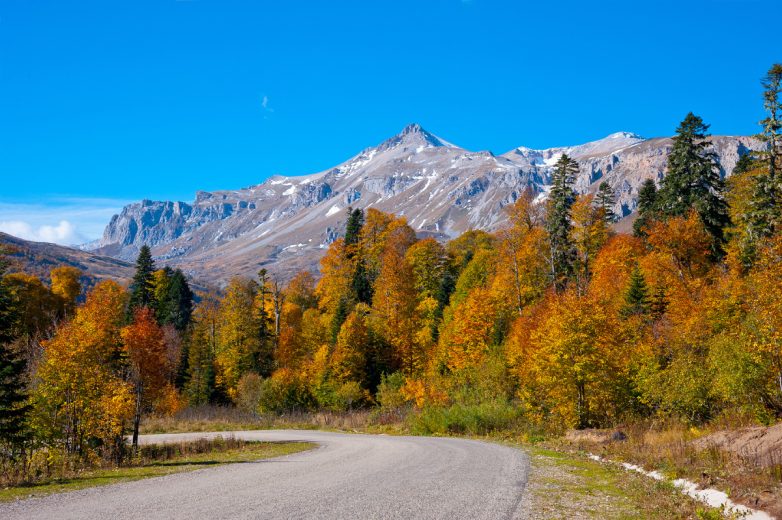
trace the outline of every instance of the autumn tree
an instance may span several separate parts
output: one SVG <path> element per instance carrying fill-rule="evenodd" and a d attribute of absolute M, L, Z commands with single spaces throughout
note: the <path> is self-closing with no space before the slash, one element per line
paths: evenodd
<path fill-rule="evenodd" d="M 497 277 L 503 279 L 494 281 L 496 285 L 511 289 L 509 296 L 515 307 L 516 313 L 521 313 L 526 306 L 533 302 L 542 294 L 547 282 L 546 252 L 547 248 L 546 233 L 542 226 L 543 219 L 539 210 L 534 204 L 533 194 L 527 190 L 515 203 L 506 209 L 509 225 L 498 232 L 498 250 L 500 254 L 497 264 Z"/>
<path fill-rule="evenodd" d="M 61 323 L 52 339 L 44 342 L 44 355 L 38 369 L 38 384 L 33 397 L 34 407 L 34 426 L 42 440 L 62 446 L 67 453 L 85 456 L 90 450 L 90 446 L 100 445 L 106 456 L 117 457 L 121 455 L 124 443 L 122 436 L 126 424 L 133 416 L 133 396 L 131 387 L 123 378 L 123 351 L 121 331 L 126 319 L 125 310 L 127 299 L 124 289 L 114 282 L 106 281 L 98 284 L 90 291 L 84 304 L 77 309 L 73 320 Z"/>
<path fill-rule="evenodd" d="M 62 300 L 63 312 L 65 316 L 72 316 L 75 310 L 78 298 L 81 292 L 81 283 L 82 271 L 72 266 L 60 266 L 51 270 L 50 274 L 51 286 L 51 292 Z"/>
<path fill-rule="evenodd" d="M 599 250 L 608 239 L 609 233 L 608 223 L 605 217 L 605 209 L 600 205 L 595 205 L 592 195 L 582 195 L 577 198 L 571 209 L 572 219 L 571 238 L 572 246 L 575 254 L 572 268 L 576 287 L 580 294 L 585 294 L 591 276 L 593 260 Z"/>
<path fill-rule="evenodd" d="M 194 311 L 192 331 L 188 339 L 189 344 L 187 350 L 188 358 L 184 388 L 184 393 L 191 405 L 199 405 L 220 401 L 221 393 L 216 382 L 215 358 L 219 343 L 218 339 L 220 315 L 219 301 L 211 295 L 206 295 Z"/>
<path fill-rule="evenodd" d="M 121 334 L 123 345 L 123 350 L 127 358 L 129 366 L 128 376 L 134 396 L 134 414 L 132 430 L 132 446 L 135 454 L 138 449 L 138 439 L 139 429 L 142 413 L 150 406 L 151 402 L 164 388 L 166 381 L 167 360 L 163 332 L 156 321 L 152 309 L 145 307 L 140 307 L 135 310 L 133 322 L 122 329 Z"/>
<path fill-rule="evenodd" d="M 560 292 L 564 289 L 572 273 L 574 257 L 573 245 L 571 241 L 571 209 L 577 196 L 573 188 L 578 170 L 578 164 L 564 153 L 558 161 L 554 169 L 546 216 L 546 227 L 549 237 L 550 271 L 554 285 Z"/>

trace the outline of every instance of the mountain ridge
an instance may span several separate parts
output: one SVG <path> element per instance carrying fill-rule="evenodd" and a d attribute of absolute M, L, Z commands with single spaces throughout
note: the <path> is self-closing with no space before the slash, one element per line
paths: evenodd
<path fill-rule="evenodd" d="M 473 152 L 448 142 L 415 123 L 406 126 L 401 132 L 331 168 L 310 175 L 290 176 L 275 175 L 258 184 L 238 190 L 198 191 L 193 202 L 144 200 L 127 206 L 110 220 L 102 238 L 92 246 L 95 252 L 131 261 L 143 243 L 151 246 L 156 257 L 195 275 L 223 283 L 234 274 L 253 275 L 262 266 L 285 278 L 298 269 L 317 270 L 317 262 L 324 249 L 342 232 L 346 207 L 374 208 L 404 216 L 419 234 L 447 239 L 474 228 L 494 230 L 504 222 L 503 208 L 529 189 L 545 198 L 554 164 L 564 152 L 576 159 L 580 168 L 575 187 L 579 193 L 592 193 L 600 182 L 607 181 L 617 193 L 615 212 L 626 217 L 635 210 L 638 186 L 647 178 L 662 179 L 672 139 L 666 137 L 646 139 L 631 132 L 620 132 L 580 145 L 535 149 L 519 146 L 499 156 L 485 150 Z M 719 159 L 722 176 L 728 176 L 739 156 L 760 146 L 752 137 L 716 136 L 709 138 Z"/>

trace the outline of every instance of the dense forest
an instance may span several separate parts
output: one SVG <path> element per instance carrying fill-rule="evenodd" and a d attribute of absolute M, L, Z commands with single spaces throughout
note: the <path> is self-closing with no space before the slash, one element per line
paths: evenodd
<path fill-rule="evenodd" d="M 430 238 L 419 239 L 404 218 L 369 209 L 349 209 L 344 236 L 331 244 L 321 262 L 320 278 L 303 271 L 284 286 L 263 269 L 256 279 L 234 278 L 220 294 L 193 294 L 182 271 L 157 269 L 148 248 L 142 248 L 131 287 L 102 281 L 81 297 L 80 271 L 69 267 L 54 268 L 48 280 L 0 268 L 0 454 L 4 467 L 37 458 L 120 459 L 129 453 L 123 437 L 132 432 L 134 443 L 144 414 L 172 414 L 186 407 L 206 404 L 233 405 L 259 413 L 375 407 L 379 413 L 403 411 L 421 418 L 467 409 L 497 423 L 514 418 L 545 431 L 609 426 L 650 417 L 670 417 L 696 426 L 727 413 L 740 413 L 766 424 L 782 418 L 782 299 L 782 65 L 776 64 L 763 81 L 766 118 L 760 123 L 765 152 L 745 155 L 725 181 L 709 148 L 708 127 L 699 116 L 688 114 L 676 129 L 665 178 L 647 181 L 640 190 L 633 235 L 614 233 L 613 192 L 605 183 L 593 194 L 578 195 L 573 187 L 578 165 L 564 154 L 557 163 L 546 203 L 537 203 L 533 193 L 519 193 L 507 210 L 507 226 L 496 233 L 471 230 L 445 244 Z"/>

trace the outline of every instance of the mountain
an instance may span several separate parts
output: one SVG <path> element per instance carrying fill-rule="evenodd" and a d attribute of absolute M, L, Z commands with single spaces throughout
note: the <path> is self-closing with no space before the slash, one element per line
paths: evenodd
<path fill-rule="evenodd" d="M 8 252 L 8 256 L 11 263 L 9 272 L 24 272 L 38 276 L 43 279 L 48 279 L 49 273 L 53 268 L 66 265 L 78 268 L 85 273 L 84 278 L 88 285 L 104 280 L 111 279 L 128 285 L 134 273 L 134 266 L 127 262 L 120 260 L 50 243 L 34 242 L 28 241 L 0 232 L 0 248 Z"/>
<path fill-rule="evenodd" d="M 222 283 L 235 274 L 254 275 L 263 266 L 285 278 L 300 269 L 316 270 L 321 253 L 342 232 L 347 207 L 374 208 L 404 216 L 419 233 L 445 239 L 475 228 L 494 230 L 504 222 L 503 207 L 515 201 L 527 188 L 545 198 L 554 164 L 564 152 L 578 161 L 580 170 L 575 186 L 580 193 L 594 192 L 601 181 L 609 183 L 617 193 L 616 212 L 624 217 L 635 211 L 638 186 L 647 178 L 662 179 L 671 145 L 671 138 L 646 139 L 624 131 L 583 145 L 539 150 L 520 147 L 498 156 L 488 151 L 472 152 L 450 143 L 413 124 L 395 136 L 326 171 L 299 177 L 275 176 L 258 185 L 238 190 L 197 192 L 194 203 L 145 200 L 126 206 L 108 225 L 102 238 L 90 246 L 98 253 L 132 261 L 143 243 L 151 246 L 156 257 L 194 276 Z M 750 137 L 715 136 L 711 139 L 724 176 L 729 174 L 740 156 L 760 145 Z"/>

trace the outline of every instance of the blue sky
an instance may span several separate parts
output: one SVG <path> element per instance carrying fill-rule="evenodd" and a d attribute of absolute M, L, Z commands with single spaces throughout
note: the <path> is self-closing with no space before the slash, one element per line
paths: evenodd
<path fill-rule="evenodd" d="M 248 186 L 276 173 L 291 175 L 312 173 L 334 165 L 398 132 L 407 123 L 418 122 L 432 132 L 467 149 L 487 149 L 501 153 L 520 145 L 542 147 L 580 143 L 625 129 L 646 136 L 669 135 L 688 110 L 701 115 L 717 134 L 752 134 L 762 114 L 759 79 L 773 62 L 782 60 L 778 28 L 782 7 L 780 0 L 537 1 L 447 0 L 347 1 L 127 0 L 0 0 L 0 228 L 26 237 L 70 243 L 96 238 L 112 213 L 128 201 L 147 197 L 192 201 L 195 191 Z"/>

